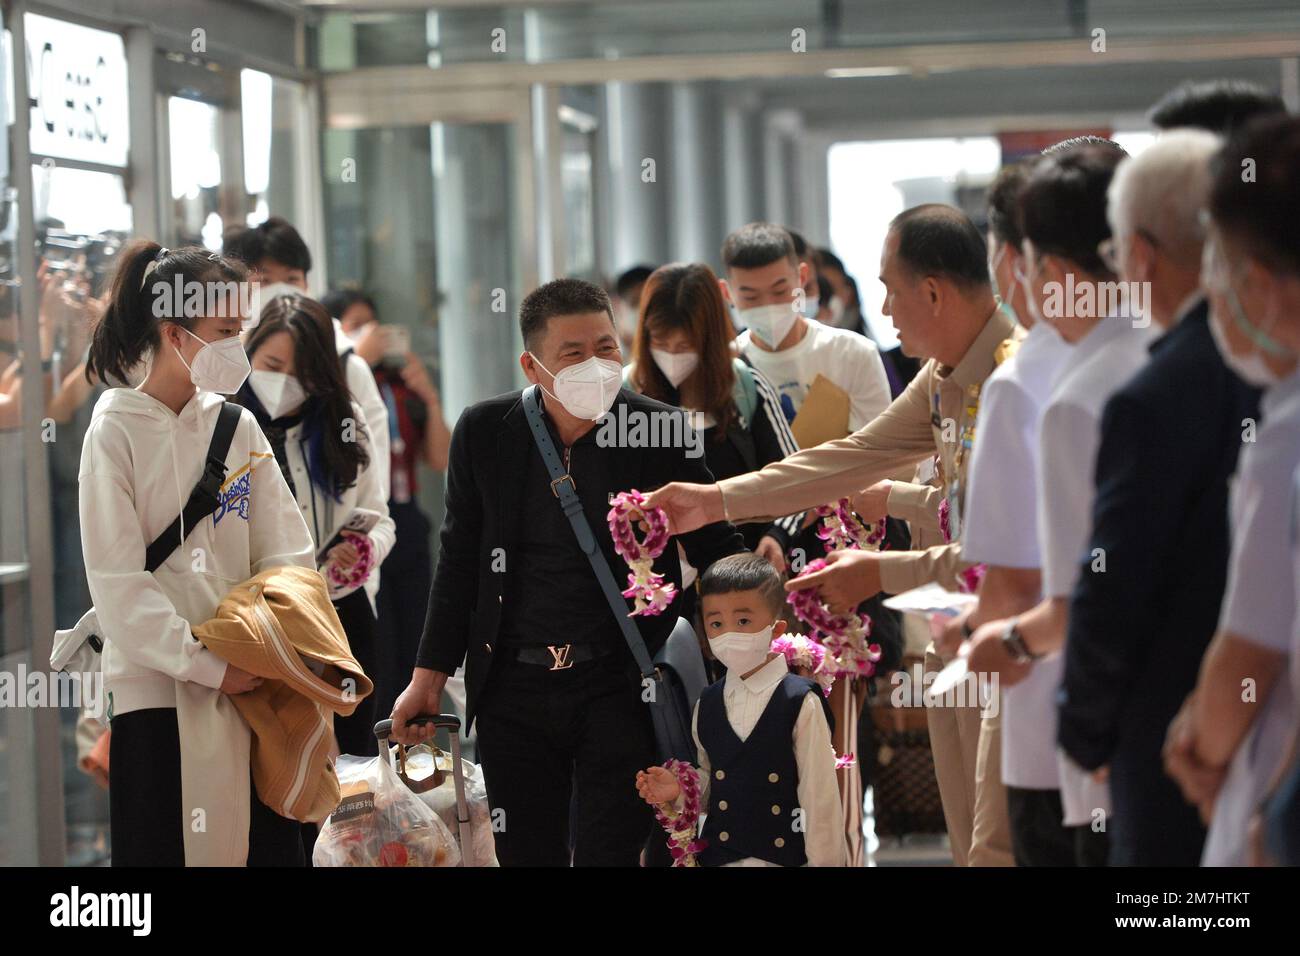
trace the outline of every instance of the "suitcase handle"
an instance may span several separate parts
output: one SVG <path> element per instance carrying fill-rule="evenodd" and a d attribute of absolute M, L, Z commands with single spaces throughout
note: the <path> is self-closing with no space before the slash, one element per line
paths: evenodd
<path fill-rule="evenodd" d="M 431 724 L 437 729 L 447 728 L 458 732 L 461 726 L 461 720 L 459 716 L 454 714 L 426 715 L 415 716 L 407 725 Z M 387 718 L 376 723 L 373 729 L 375 737 L 380 741 L 386 741 L 391 735 L 393 722 L 391 718 Z"/>

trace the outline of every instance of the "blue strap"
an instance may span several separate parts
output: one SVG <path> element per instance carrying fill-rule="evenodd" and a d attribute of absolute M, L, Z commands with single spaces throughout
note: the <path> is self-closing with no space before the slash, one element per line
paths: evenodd
<path fill-rule="evenodd" d="M 582 549 L 588 558 L 643 678 L 654 678 L 654 668 L 645 644 L 636 625 L 630 620 L 627 605 L 608 565 L 599 549 L 577 493 L 575 483 L 564 467 L 542 417 L 539 401 L 540 387 L 533 385 L 523 391 L 522 401 L 526 416 L 536 444 L 551 477 L 551 491 L 556 495 Z"/>

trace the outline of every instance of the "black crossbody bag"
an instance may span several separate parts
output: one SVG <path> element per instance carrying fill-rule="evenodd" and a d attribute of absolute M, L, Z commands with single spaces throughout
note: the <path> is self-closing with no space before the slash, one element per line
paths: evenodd
<path fill-rule="evenodd" d="M 241 406 L 227 400 L 222 405 L 206 455 L 204 469 L 180 514 L 146 547 L 145 570 L 150 573 L 158 569 L 182 543 L 181 531 L 182 521 L 187 535 L 208 515 L 214 512 L 220 503 L 220 490 L 227 471 L 225 459 L 241 416 Z M 51 660 L 57 670 L 67 670 L 74 666 L 79 671 L 98 670 L 97 656 L 102 652 L 103 640 L 97 633 L 88 634 L 81 640 L 71 637 L 76 631 L 58 633 L 68 634 L 75 645 L 60 646 L 56 634 L 56 645 Z M 88 656 L 84 650 L 87 644 L 92 653 Z M 57 659 L 63 666 L 54 664 Z"/>
<path fill-rule="evenodd" d="M 552 480 L 551 487 L 593 569 L 642 677 L 644 697 L 650 709 L 660 758 L 681 760 L 694 764 L 698 758 L 691 729 L 693 705 L 700 688 L 690 688 L 681 671 L 694 668 L 686 643 L 690 644 L 699 660 L 699 675 L 703 677 L 703 662 L 693 628 L 681 621 L 654 663 L 635 623 L 631 621 L 627 604 L 599 547 L 584 513 L 572 478 L 564 467 L 543 421 L 538 398 L 539 388 L 534 385 L 524 391 L 522 399 L 529 426 Z M 683 658 L 681 668 L 670 663 L 676 658 Z"/>

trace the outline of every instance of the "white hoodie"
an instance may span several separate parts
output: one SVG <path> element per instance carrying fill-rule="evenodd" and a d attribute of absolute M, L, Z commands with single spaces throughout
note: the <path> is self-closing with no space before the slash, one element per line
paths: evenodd
<path fill-rule="evenodd" d="M 146 547 L 178 516 L 201 474 L 222 398 L 199 390 L 178 415 L 157 399 L 131 388 L 110 388 L 97 401 L 83 445 L 79 476 L 80 520 L 87 580 L 105 643 L 101 660 L 110 716 L 152 707 L 176 707 L 178 681 L 219 689 L 227 665 L 194 639 L 190 626 L 208 621 L 231 588 L 266 569 L 287 565 L 315 568 L 311 535 L 253 415 L 244 409 L 226 457 L 227 472 L 218 509 L 193 529 L 185 528 L 185 540 L 152 575 L 144 570 Z"/>

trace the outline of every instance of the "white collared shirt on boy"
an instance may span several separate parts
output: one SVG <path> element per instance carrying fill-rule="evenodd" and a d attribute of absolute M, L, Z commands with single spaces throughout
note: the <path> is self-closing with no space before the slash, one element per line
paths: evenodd
<path fill-rule="evenodd" d="M 1245 443 L 1230 492 L 1232 547 L 1227 583 L 1218 629 L 1272 651 L 1289 655 L 1296 612 L 1296 579 L 1291 559 L 1292 481 L 1300 462 L 1300 369 L 1264 393 L 1256 441 Z M 1285 671 L 1276 682 L 1229 764 L 1229 771 L 1217 798 L 1201 861 L 1203 866 L 1239 866 L 1247 862 L 1247 827 L 1281 760 L 1295 725 L 1295 696 Z"/>
<path fill-rule="evenodd" d="M 1036 507 L 1040 418 L 1058 375 L 1067 365 L 1072 347 L 1052 328 L 1039 321 L 1027 333 L 1017 351 L 992 373 L 982 388 L 967 489 L 967 505 L 961 535 L 963 557 L 974 562 L 1015 569 L 1041 568 Z M 1053 719 L 1056 692 L 1061 676 L 1058 657 L 1037 664 L 1022 682 L 1002 689 L 1001 777 L 1006 785 L 1024 789 L 1056 790 L 1059 786 L 1055 740 L 1041 733 L 1042 722 Z"/>
<path fill-rule="evenodd" d="M 817 867 L 845 866 L 847 861 L 842 811 L 835 768 L 835 754 L 822 702 L 813 694 L 807 694 L 804 699 L 795 724 L 793 745 L 798 775 L 797 793 L 806 823 L 804 838 L 807 865 Z M 778 654 L 745 679 L 729 670 L 724 680 L 723 697 L 726 714 L 731 728 L 743 742 L 750 736 L 780 683 L 789 671 L 785 657 Z M 709 806 L 709 782 L 712 778 L 710 761 L 698 737 L 698 703 L 692 721 L 692 731 L 698 755 L 697 762 L 701 783 L 701 807 Z M 776 866 L 770 862 L 751 857 L 726 865 L 731 866 Z M 844 772 L 858 772 L 855 766 Z"/>
<path fill-rule="evenodd" d="M 1043 560 L 1043 594 L 1049 598 L 1069 598 L 1088 555 L 1095 495 L 1095 463 L 1100 440 L 1100 421 L 1105 402 L 1148 361 L 1148 347 L 1154 336 L 1147 328 L 1135 328 L 1132 319 L 1119 316 L 1105 318 L 1075 345 L 1068 366 L 1060 373 L 1040 422 L 1038 524 Z M 1057 751 L 1064 826 L 1092 825 L 1098 811 L 1108 816 L 1111 810 L 1108 784 L 1099 783 L 1056 748 L 1057 716 L 1054 700 L 1038 731 Z M 1063 676 L 1064 655 L 1058 652 L 1036 666 L 1051 664 L 1056 668 L 1056 687 Z"/>

